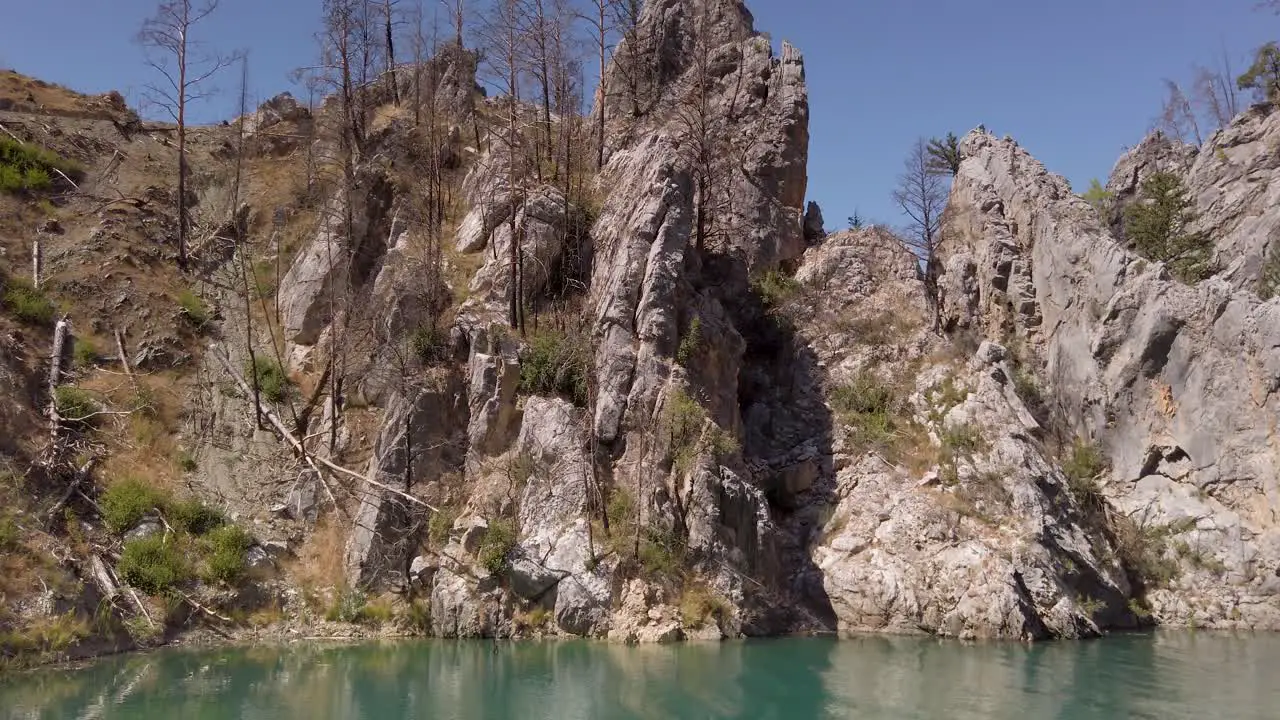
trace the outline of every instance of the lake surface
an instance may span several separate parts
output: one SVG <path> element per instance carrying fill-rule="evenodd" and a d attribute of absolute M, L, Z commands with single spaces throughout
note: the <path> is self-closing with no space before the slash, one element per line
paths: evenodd
<path fill-rule="evenodd" d="M 424 641 L 339 646 L 315 644 L 227 650 L 175 650 L 105 659 L 79 671 L 48 670 L 0 678 L 0 718 L 70 718 L 314 720 L 397 720 L 403 718 L 517 718 L 521 720 L 644 718 L 731 718 L 1002 719 L 1150 718 L 1154 720 L 1280 718 L 1280 635 L 1229 635 L 1169 632 L 1085 642 L 971 645 L 918 638 L 792 639 L 651 647 L 628 647 L 582 642 L 517 643 Z"/>

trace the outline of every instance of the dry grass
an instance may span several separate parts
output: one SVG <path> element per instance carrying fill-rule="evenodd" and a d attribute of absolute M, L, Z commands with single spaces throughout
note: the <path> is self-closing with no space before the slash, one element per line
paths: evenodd
<path fill-rule="evenodd" d="M 178 464 L 180 451 L 172 430 L 180 427 L 183 400 L 179 378 L 174 372 L 151 375 L 137 375 L 137 390 L 123 376 L 101 371 L 90 376 L 82 385 L 102 397 L 110 408 L 134 411 L 102 425 L 99 434 L 109 450 L 100 467 L 100 476 L 107 478 L 136 477 L 155 487 L 173 492 L 180 486 L 178 480 L 182 471 Z"/>
<path fill-rule="evenodd" d="M 286 565 L 286 572 L 299 587 L 317 589 L 341 587 L 345 582 L 346 528 L 333 514 L 323 516 L 298 550 L 296 560 Z"/>

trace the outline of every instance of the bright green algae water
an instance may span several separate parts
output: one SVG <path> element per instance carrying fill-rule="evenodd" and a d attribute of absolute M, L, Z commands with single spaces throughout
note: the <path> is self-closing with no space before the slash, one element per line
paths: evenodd
<path fill-rule="evenodd" d="M 0 718 L 126 718 L 130 720 L 297 720 L 436 718 L 602 719 L 621 718 L 780 718 L 1009 719 L 1148 718 L 1155 720 L 1280 718 L 1280 635 L 1227 635 L 1171 632 L 1082 642 L 971 645 L 918 638 L 800 639 L 641 647 L 582 642 L 536 643 L 423 641 L 339 646 L 311 644 L 264 648 L 164 652 L 104 659 L 84 669 L 39 671 L 0 679 Z"/>

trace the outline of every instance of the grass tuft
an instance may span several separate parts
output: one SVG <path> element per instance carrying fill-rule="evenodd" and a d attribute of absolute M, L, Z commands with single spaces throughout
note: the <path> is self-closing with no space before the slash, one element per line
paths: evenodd
<path fill-rule="evenodd" d="M 22 322 L 32 325 L 49 325 L 53 320 L 56 311 L 53 302 L 39 289 L 34 286 L 31 281 L 25 278 L 12 277 L 6 280 L 2 303 Z"/>

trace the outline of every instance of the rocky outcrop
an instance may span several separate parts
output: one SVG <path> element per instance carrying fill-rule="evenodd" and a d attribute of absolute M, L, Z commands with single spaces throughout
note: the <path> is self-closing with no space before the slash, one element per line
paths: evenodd
<path fill-rule="evenodd" d="M 1015 391 L 1007 350 L 993 343 L 984 344 L 969 362 L 950 354 L 949 343 L 928 331 L 928 312 L 915 258 L 887 231 L 873 229 L 835 234 L 807 253 L 796 277 L 804 285 L 786 313 L 824 371 L 832 409 L 824 414 L 831 429 L 830 456 L 810 459 L 810 470 L 784 473 L 791 510 L 784 528 L 794 536 L 792 551 L 809 555 L 813 564 L 786 563 L 796 569 L 791 582 L 815 613 L 841 631 L 925 632 L 956 637 L 1042 638 L 1093 635 L 1102 628 L 1133 622 L 1126 605 L 1129 588 L 1105 537 L 1087 527 L 1084 514 L 1036 437 L 1041 427 Z M 856 414 L 868 393 L 886 393 L 884 422 L 890 423 L 889 436 L 875 441 L 876 420 Z M 810 409 L 811 426 L 822 427 L 822 411 Z"/>
<path fill-rule="evenodd" d="M 950 320 L 982 329 L 989 337 L 1014 337 L 1032 351 L 1058 418 L 1076 433 L 1101 443 L 1111 460 L 1111 474 L 1101 489 L 1116 512 L 1141 531 L 1144 552 L 1177 570 L 1146 578 L 1148 598 L 1160 622 L 1228 627 L 1277 627 L 1278 609 L 1273 571 L 1280 567 L 1274 509 L 1279 458 L 1272 446 L 1280 370 L 1279 303 L 1266 302 L 1219 276 L 1189 287 L 1173 280 L 1161 264 L 1144 260 L 1121 247 L 1089 206 L 1072 194 L 1065 180 L 1051 174 L 1013 141 L 974 131 L 962 143 L 966 158 L 954 185 L 943 247 Z M 1258 121 L 1246 116 L 1225 132 L 1228 137 L 1248 136 L 1237 127 Z"/>
<path fill-rule="evenodd" d="M 1206 231 L 1214 243 L 1216 264 L 1222 271 L 1218 277 L 1237 288 L 1257 291 L 1264 267 L 1280 241 L 1280 156 L 1275 147 L 1280 140 L 1280 112 L 1274 105 L 1259 105 L 1241 114 L 1229 125 L 1213 134 L 1201 149 L 1186 177 L 1186 184 L 1200 216 L 1198 229 Z"/>
<path fill-rule="evenodd" d="M 358 289 L 369 276 L 387 248 L 393 191 L 389 178 L 377 170 L 370 170 L 363 173 L 350 193 L 335 196 L 315 238 L 305 246 L 282 280 L 278 293 L 282 324 L 287 340 L 298 345 L 313 345 L 337 313 L 349 305 L 353 289 Z"/>
<path fill-rule="evenodd" d="M 397 393 L 388 403 L 380 432 L 366 474 L 378 482 L 406 493 L 439 502 L 439 486 L 431 487 L 444 474 L 459 468 L 463 465 L 460 431 L 465 428 L 466 407 L 462 403 L 459 389 L 446 384 L 439 390 L 418 390 L 409 398 Z M 408 580 L 409 568 L 424 535 L 429 516 L 423 506 L 381 488 L 368 485 L 361 488 L 361 497 L 346 548 L 347 577 L 354 587 L 388 581 L 388 575 L 402 585 Z"/>

